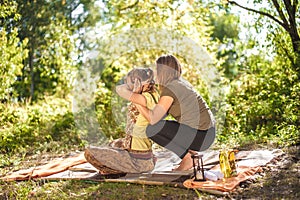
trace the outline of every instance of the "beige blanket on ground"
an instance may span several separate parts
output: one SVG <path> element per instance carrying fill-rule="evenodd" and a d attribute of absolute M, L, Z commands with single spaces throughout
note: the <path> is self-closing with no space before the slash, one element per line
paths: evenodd
<path fill-rule="evenodd" d="M 261 167 L 266 165 L 268 163 L 275 157 L 280 156 L 283 152 L 277 149 L 272 151 L 266 150 L 244 151 L 238 152 L 236 155 L 237 172 L 237 176 L 215 181 L 210 181 L 208 180 L 203 182 L 195 181 L 191 179 L 184 181 L 183 185 L 188 188 L 202 189 L 207 190 L 216 190 L 224 192 L 228 192 L 233 190 L 240 183 L 250 178 L 255 174 L 262 171 Z M 213 167 L 213 170 L 220 170 L 219 164 Z"/>
<path fill-rule="evenodd" d="M 261 167 L 257 166 L 258 167 L 237 166 L 237 171 L 238 175 L 234 177 L 227 178 L 221 179 L 223 180 L 211 181 L 208 180 L 203 182 L 197 181 L 192 180 L 194 179 L 189 179 L 185 181 L 184 181 L 183 185 L 188 188 L 202 189 L 213 190 L 218 190 L 224 192 L 228 192 L 233 190 L 240 183 L 252 177 L 255 173 L 260 172 L 262 171 Z"/>
<path fill-rule="evenodd" d="M 28 180 L 36 178 L 46 177 L 53 174 L 68 170 L 71 167 L 87 162 L 85 158 L 83 153 L 79 153 L 81 154 L 64 159 L 59 159 L 52 161 L 45 165 L 38 166 L 27 169 L 22 170 L 11 173 L 1 178 L 3 180 L 7 181 L 24 180 Z"/>
<path fill-rule="evenodd" d="M 239 183 L 248 179 L 261 170 L 261 166 L 264 166 L 274 158 L 283 153 L 281 150 L 265 150 L 241 151 L 236 154 L 238 176 L 216 181 L 197 182 L 190 178 L 192 174 L 192 170 L 181 172 L 172 172 L 172 170 L 181 160 L 173 153 L 167 150 L 156 151 L 155 153 L 157 160 L 156 166 L 152 172 L 145 174 L 128 174 L 124 177 L 120 178 L 120 182 L 128 179 L 137 181 L 142 179 L 148 181 L 154 180 L 157 182 L 168 182 L 179 181 L 178 177 L 184 175 L 188 175 L 186 179 L 184 180 L 183 185 L 188 188 L 193 188 L 223 191 L 232 191 Z M 85 160 L 82 152 L 76 155 L 68 158 L 54 160 L 45 165 L 33 167 L 29 169 L 22 170 L 10 173 L 1 178 L 1 179 L 5 181 L 26 180 L 39 178 L 50 179 L 58 179 L 62 178 L 69 179 L 80 179 L 84 178 L 88 179 L 97 174 L 97 170 Z M 219 170 L 218 159 L 219 151 L 213 151 L 211 150 L 203 152 L 203 159 L 206 170 L 207 169 Z"/>

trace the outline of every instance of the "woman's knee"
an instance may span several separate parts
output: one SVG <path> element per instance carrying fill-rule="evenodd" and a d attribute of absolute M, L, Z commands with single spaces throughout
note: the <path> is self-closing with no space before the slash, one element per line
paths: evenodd
<path fill-rule="evenodd" d="M 165 124 L 161 121 L 159 121 L 159 122 L 153 125 L 148 125 L 146 129 L 146 134 L 148 138 L 152 138 L 160 132 L 161 132 L 162 129 L 164 125 Z"/>
<path fill-rule="evenodd" d="M 146 129 L 146 134 L 148 138 L 150 138 L 154 137 L 156 133 L 155 133 L 154 129 L 155 131 L 154 125 L 148 125 Z"/>
<path fill-rule="evenodd" d="M 216 137 L 216 131 L 215 127 L 210 128 L 207 132 L 205 139 L 204 137 L 203 145 L 201 147 L 200 151 L 204 151 L 206 150 L 213 144 Z"/>

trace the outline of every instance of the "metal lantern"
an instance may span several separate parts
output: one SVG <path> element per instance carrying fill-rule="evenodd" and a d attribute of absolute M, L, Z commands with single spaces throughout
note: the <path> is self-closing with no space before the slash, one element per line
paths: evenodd
<path fill-rule="evenodd" d="M 202 159 L 203 155 L 197 154 L 192 154 L 191 156 L 193 160 L 193 165 L 194 177 L 194 181 L 204 181 L 206 180 L 204 174 L 203 161 Z"/>

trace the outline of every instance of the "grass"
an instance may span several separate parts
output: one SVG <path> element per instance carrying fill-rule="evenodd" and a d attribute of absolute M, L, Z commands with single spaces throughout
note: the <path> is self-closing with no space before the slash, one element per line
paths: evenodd
<path fill-rule="evenodd" d="M 108 199 L 121 199 L 125 200 L 134 199 L 170 199 L 183 200 L 198 199 L 199 195 L 209 197 L 209 195 L 196 192 L 194 190 L 182 188 L 165 186 L 157 186 L 122 183 L 108 183 L 88 181 L 80 181 L 76 180 L 64 181 L 34 181 L 13 182 L 0 182 L 1 186 L 0 193 L 0 199 L 51 199 L 55 200 L 72 199 L 78 200 L 89 199 L 99 199 L 103 200 Z"/>

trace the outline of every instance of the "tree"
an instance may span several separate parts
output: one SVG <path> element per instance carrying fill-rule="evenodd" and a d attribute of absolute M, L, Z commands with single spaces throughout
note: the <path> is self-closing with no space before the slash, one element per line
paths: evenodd
<path fill-rule="evenodd" d="M 292 56 L 286 48 L 285 50 L 287 56 L 290 60 L 294 69 L 300 79 L 300 34 L 299 21 L 300 15 L 299 8 L 299 4 L 298 0 L 291 1 L 289 0 L 273 0 L 269 3 L 270 7 L 269 9 L 265 8 L 259 10 L 240 5 L 240 4 L 235 1 L 227 0 L 229 1 L 225 1 L 230 4 L 235 5 L 241 8 L 258 14 L 262 16 L 266 17 L 272 21 L 277 23 L 281 27 L 284 29 L 289 36 L 292 44 L 293 51 Z M 262 3 L 262 1 L 254 1 L 254 4 L 258 3 Z M 282 45 L 283 49 L 286 45 Z"/>
<path fill-rule="evenodd" d="M 227 109 L 226 128 L 224 134 L 221 138 L 234 137 L 240 144 L 246 141 L 275 144 L 280 145 L 291 145 L 299 143 L 300 107 L 299 96 L 300 89 L 299 74 L 299 38 L 299 26 L 296 22 L 299 18 L 298 6 L 298 1 L 280 1 L 271 0 L 269 8 L 262 8 L 263 1 L 254 1 L 255 9 L 240 5 L 234 1 L 225 1 L 230 4 L 238 6 L 255 14 L 259 14 L 259 18 L 255 25 L 258 31 L 267 28 L 268 33 L 267 40 L 272 41 L 271 45 L 266 46 L 270 52 L 273 50 L 272 54 L 264 53 L 262 49 L 258 49 L 257 54 L 253 53 L 249 54 L 243 62 L 246 70 L 231 82 L 231 91 L 227 97 L 228 108 Z M 251 45 L 251 41 L 244 45 Z M 295 34 L 294 30 L 298 30 Z M 272 56 L 271 59 L 267 55 Z"/>
<path fill-rule="evenodd" d="M 10 101 L 12 98 L 17 96 L 13 88 L 14 83 L 17 81 L 17 76 L 22 75 L 23 61 L 27 58 L 28 52 L 26 49 L 27 40 L 20 41 L 18 37 L 17 29 L 13 29 L 8 32 L 4 26 L 4 18 L 11 17 L 16 20 L 20 17 L 17 13 L 17 6 L 15 2 L 4 1 L 4 2 L 0 7 L 0 22 L 2 29 L 0 29 L 0 55 L 1 59 L 0 66 L 0 77 L 1 75 L 0 84 L 0 101 Z"/>
<path fill-rule="evenodd" d="M 91 11 L 98 8 L 94 5 L 95 1 L 73 1 L 69 0 L 55 1 L 49 1 L 45 0 L 37 1 L 30 1 L 14 0 L 13 3 L 17 5 L 17 12 L 21 16 L 19 19 L 7 18 L 3 26 L 7 27 L 7 32 L 10 32 L 13 28 L 17 28 L 20 41 L 28 40 L 29 57 L 25 60 L 22 72 L 22 76 L 19 77 L 20 81 L 15 85 L 15 89 L 18 90 L 19 94 L 22 98 L 29 98 L 33 100 L 46 94 L 55 94 L 59 92 L 64 96 L 69 90 L 71 81 L 75 74 L 70 72 L 77 68 L 80 56 L 80 49 L 85 47 L 78 46 L 79 49 L 76 53 L 75 48 L 76 39 L 75 34 L 79 35 L 80 30 L 94 25 L 100 16 Z M 73 15 L 74 10 L 81 8 L 77 15 Z M 77 37 L 79 40 L 83 38 Z"/>
<path fill-rule="evenodd" d="M 215 40 L 219 40 L 220 44 L 217 55 L 217 59 L 223 59 L 224 61 L 221 66 L 221 70 L 224 70 L 224 75 L 231 80 L 235 78 L 238 75 L 240 68 L 238 60 L 242 58 L 241 52 L 240 54 L 242 45 L 240 43 L 239 34 L 240 30 L 239 25 L 239 18 L 236 16 L 227 12 L 223 12 L 222 10 L 218 10 L 218 13 L 210 13 L 210 22 L 213 27 L 213 31 L 211 37 Z"/>

